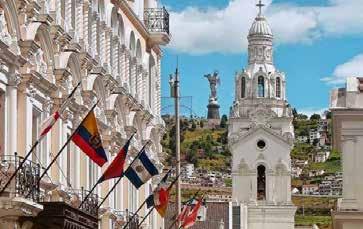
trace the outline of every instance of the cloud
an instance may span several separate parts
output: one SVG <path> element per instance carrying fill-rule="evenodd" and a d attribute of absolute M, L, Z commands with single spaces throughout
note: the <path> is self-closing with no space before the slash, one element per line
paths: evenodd
<path fill-rule="evenodd" d="M 346 78 L 352 76 L 363 76 L 363 54 L 361 54 L 354 57 L 350 60 L 336 67 L 333 73 L 333 76 L 329 77 L 323 78 L 321 80 L 329 84 L 333 85 L 342 84 L 346 82 Z"/>
<path fill-rule="evenodd" d="M 176 51 L 194 54 L 203 54 L 216 52 L 221 53 L 238 53 L 246 50 L 247 46 L 247 39 L 248 31 L 257 13 L 256 7 L 254 1 L 238 0 L 231 0 L 225 8 L 206 8 L 188 7 L 179 12 L 171 11 L 171 16 L 170 18 L 172 38 L 169 48 Z M 310 43 L 319 38 L 330 36 L 339 36 L 349 34 L 363 34 L 363 29 L 362 23 L 363 19 L 363 5 L 361 0 L 330 0 L 328 6 L 300 6 L 292 4 L 282 4 L 274 3 L 270 0 L 265 0 L 266 10 L 265 14 L 271 26 L 278 44 L 293 43 Z"/>
<path fill-rule="evenodd" d="M 318 114 L 322 116 L 325 114 L 323 113 L 329 109 L 327 108 L 318 108 L 309 107 L 305 108 L 302 108 L 297 110 L 299 114 L 300 113 L 307 115 L 309 117 L 314 114 Z"/>

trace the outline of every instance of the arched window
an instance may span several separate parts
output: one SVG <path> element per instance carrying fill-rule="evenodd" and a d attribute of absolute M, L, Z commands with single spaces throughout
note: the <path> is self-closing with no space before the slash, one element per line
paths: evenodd
<path fill-rule="evenodd" d="M 258 79 L 258 97 L 264 97 L 265 95 L 265 87 L 264 78 L 263 76 L 259 76 Z"/>
<path fill-rule="evenodd" d="M 281 81 L 280 77 L 277 77 L 276 80 L 276 97 L 279 98 L 281 97 Z"/>
<path fill-rule="evenodd" d="M 242 77 L 241 82 L 241 98 L 245 98 L 246 96 L 246 81 L 245 77 Z"/>
<path fill-rule="evenodd" d="M 263 165 L 259 165 L 257 168 L 257 176 L 258 174 L 257 181 L 257 200 L 266 200 L 266 177 L 265 172 L 266 170 L 264 166 Z"/>

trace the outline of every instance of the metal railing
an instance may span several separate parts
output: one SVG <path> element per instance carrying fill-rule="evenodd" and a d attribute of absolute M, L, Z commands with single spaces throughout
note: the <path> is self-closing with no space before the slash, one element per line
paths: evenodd
<path fill-rule="evenodd" d="M 83 204 L 80 210 L 81 210 L 88 214 L 93 216 L 98 217 L 98 210 L 99 198 L 97 194 L 92 193 Z M 70 204 L 77 209 L 82 200 L 86 197 L 89 192 L 89 191 L 82 188 L 83 189 L 75 189 L 67 190 L 67 193 L 70 197 L 72 203 Z M 78 200 L 74 200 L 74 196 L 76 199 Z"/>
<path fill-rule="evenodd" d="M 169 14 L 165 7 L 161 7 L 163 8 L 148 8 L 144 10 L 144 23 L 149 32 L 157 32 L 170 34 L 169 27 Z"/>
<path fill-rule="evenodd" d="M 123 221 L 125 224 L 132 218 L 133 214 L 132 212 L 131 212 L 126 209 L 125 211 L 115 210 L 112 212 L 117 216 L 118 220 L 119 220 Z M 137 214 L 129 224 L 127 227 L 127 229 L 137 229 L 140 221 L 139 220 L 143 217 L 141 217 L 138 215 Z M 117 226 L 121 226 L 122 229 L 123 225 L 123 224 L 121 225 L 114 225 Z"/>
<path fill-rule="evenodd" d="M 7 188 L 5 193 L 7 193 L 11 196 L 18 196 L 25 197 L 34 201 L 35 202 L 39 202 L 42 197 L 38 181 L 40 174 L 40 165 L 29 160 L 27 160 L 22 167 L 18 172 L 15 177 L 13 181 Z M 0 187 L 2 188 L 6 183 L 24 158 L 14 153 L 14 155 L 0 155 Z M 32 193 L 29 195 L 27 194 Z"/>

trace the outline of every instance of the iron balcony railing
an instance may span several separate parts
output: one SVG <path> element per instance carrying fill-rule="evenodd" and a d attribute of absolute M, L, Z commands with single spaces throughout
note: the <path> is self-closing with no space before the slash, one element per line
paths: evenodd
<path fill-rule="evenodd" d="M 98 215 L 98 210 L 99 198 L 97 194 L 93 194 L 92 192 L 91 196 L 90 194 L 83 204 L 80 210 L 90 215 L 97 217 Z M 71 189 L 67 190 L 67 194 L 70 196 L 70 199 L 74 199 L 74 197 L 79 201 L 75 201 L 75 204 L 78 206 L 73 206 L 77 208 L 82 200 L 86 197 L 89 192 L 89 191 L 82 188 L 83 189 Z M 75 205 L 73 204 L 71 203 L 71 205 Z"/>
<path fill-rule="evenodd" d="M 169 14 L 165 7 L 161 7 L 163 8 L 148 8 L 144 10 L 144 21 L 145 25 L 149 32 L 165 33 L 170 34 L 169 27 Z"/>
<path fill-rule="evenodd" d="M 132 212 L 128 211 L 128 209 L 124 210 L 126 211 L 114 210 L 113 214 L 114 213 L 117 217 L 117 218 L 124 222 L 122 223 L 124 224 L 120 225 L 116 222 L 116 227 L 121 226 L 123 227 L 124 225 L 125 224 L 132 218 L 133 214 Z M 141 218 L 143 218 L 138 215 L 136 215 L 129 224 L 128 223 L 127 229 L 138 229 L 139 219 Z"/>
<path fill-rule="evenodd" d="M 42 197 L 38 181 L 40 174 L 40 165 L 29 160 L 27 160 L 22 167 L 17 173 L 13 181 L 7 188 L 5 192 L 10 196 L 18 196 L 33 200 L 35 202 L 41 201 Z M 24 158 L 19 156 L 15 152 L 14 155 L 0 155 L 0 187 L 2 188 L 10 178 L 23 159 Z"/>

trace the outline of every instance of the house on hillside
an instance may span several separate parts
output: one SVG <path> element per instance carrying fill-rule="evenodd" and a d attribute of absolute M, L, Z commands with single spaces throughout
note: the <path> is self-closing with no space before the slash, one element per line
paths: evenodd
<path fill-rule="evenodd" d="M 302 188 L 302 194 L 307 195 L 313 195 L 317 193 L 319 189 L 319 186 L 316 184 L 305 184 L 307 185 L 303 185 Z"/>

